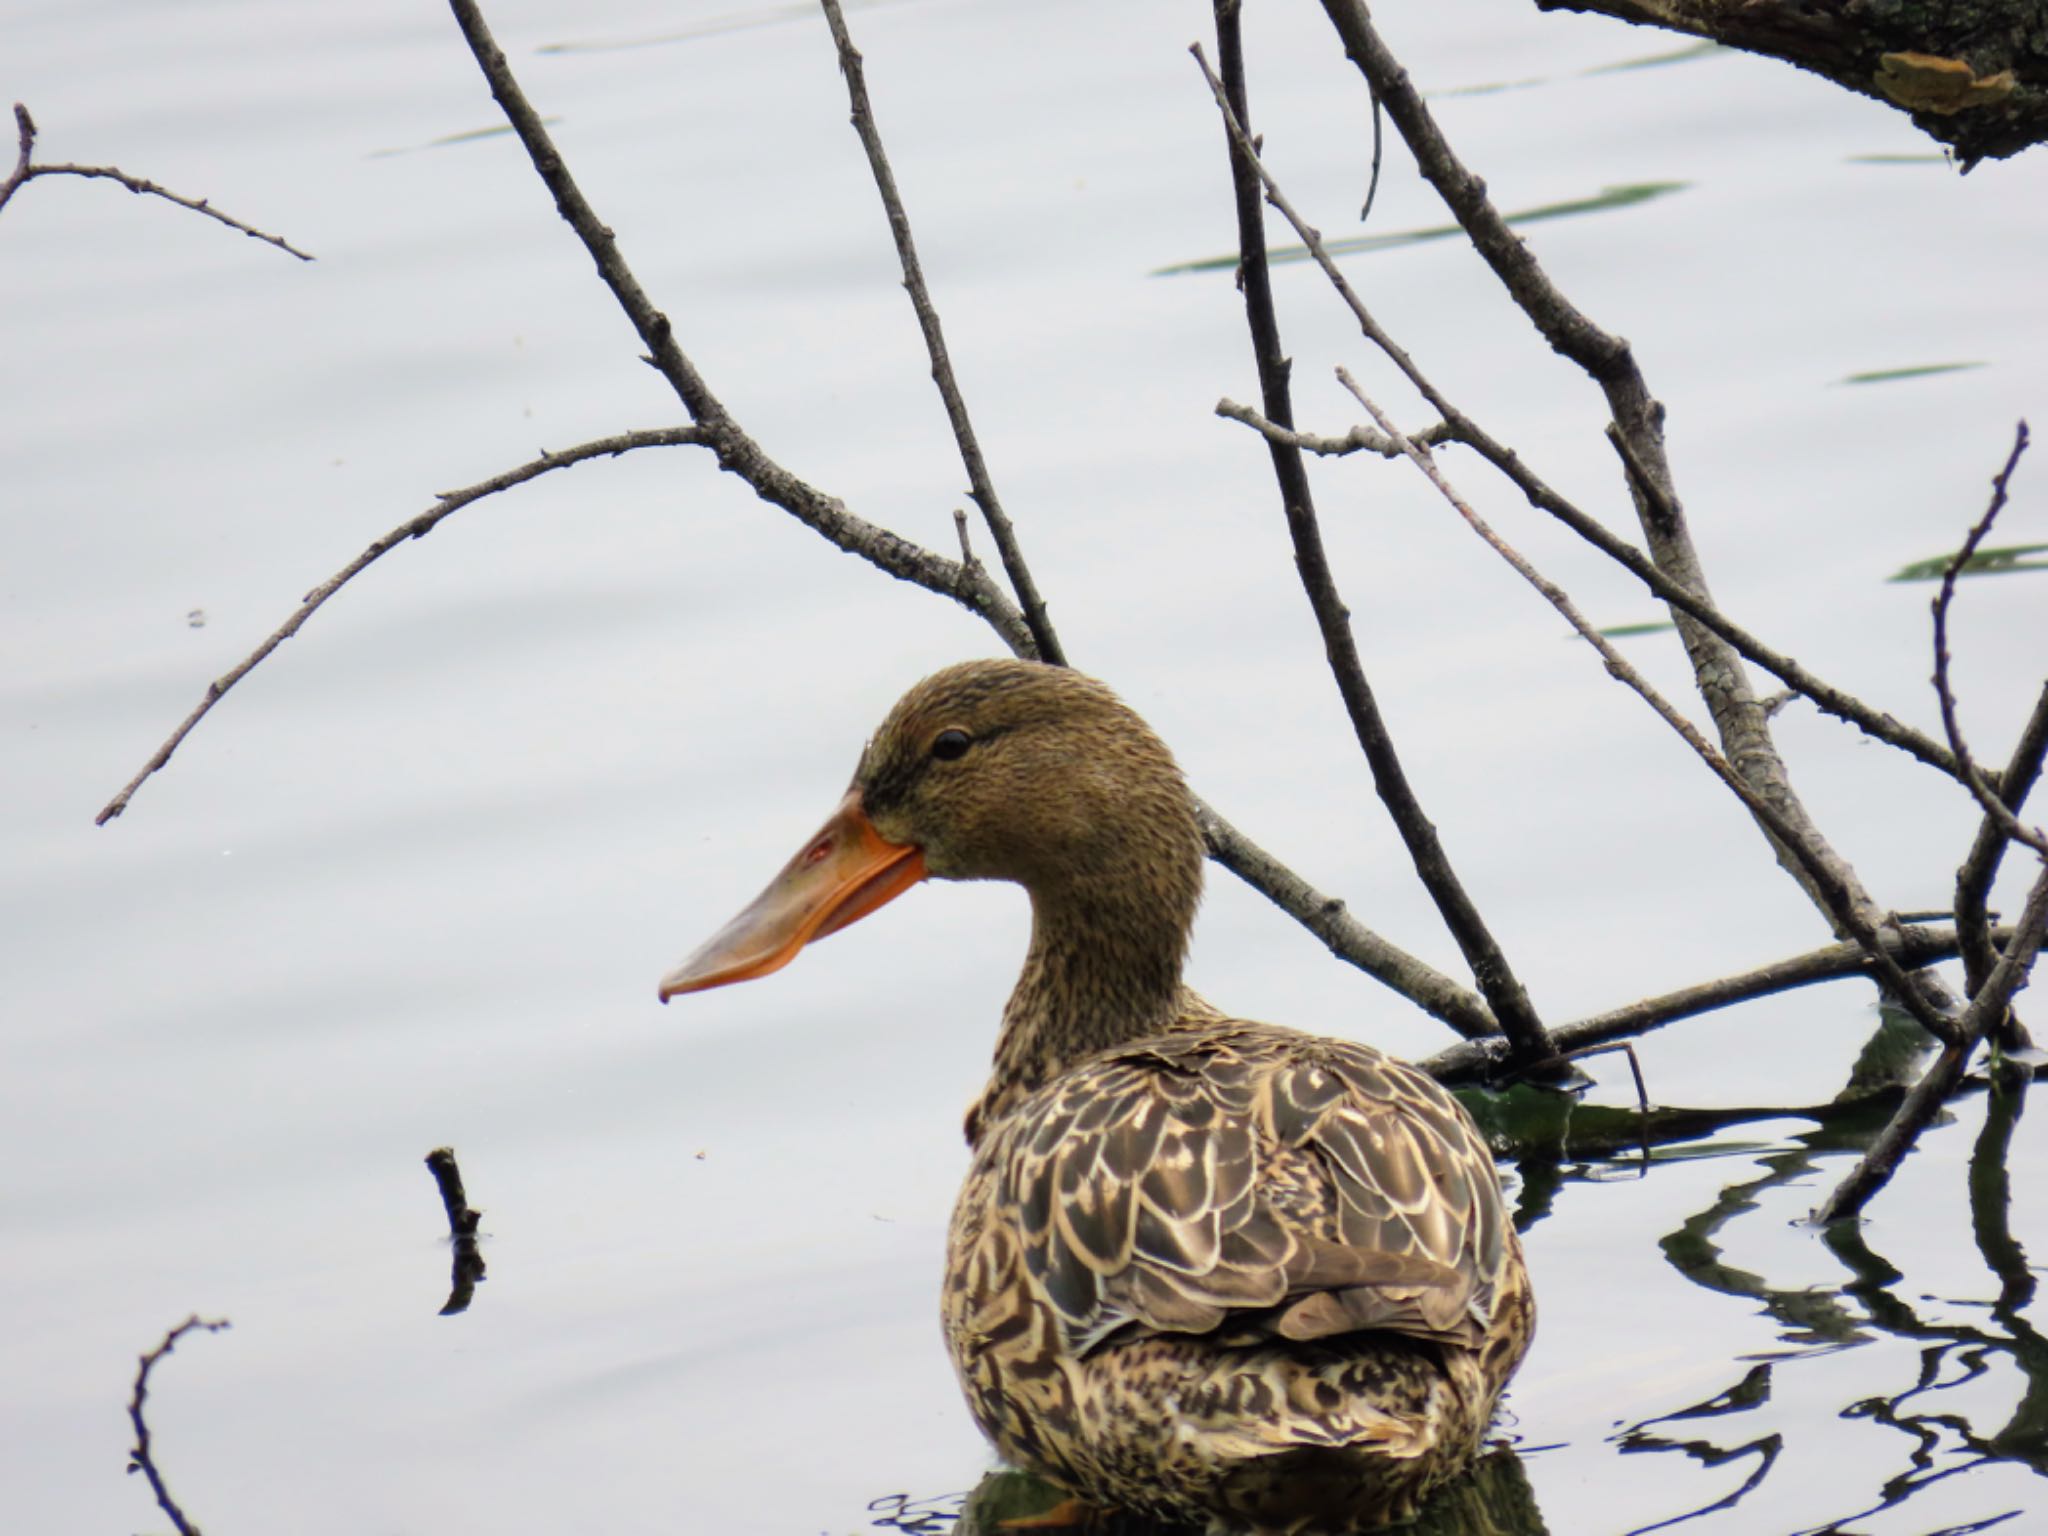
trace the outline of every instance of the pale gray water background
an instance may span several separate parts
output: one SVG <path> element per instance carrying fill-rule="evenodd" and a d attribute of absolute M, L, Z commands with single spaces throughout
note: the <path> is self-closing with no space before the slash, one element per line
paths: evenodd
<path fill-rule="evenodd" d="M 171 1483 L 209 1532 L 856 1531 L 876 1495 L 963 1489 L 987 1466 L 936 1339 L 939 1240 L 964 1157 L 958 1135 L 1023 938 L 1023 900 L 1009 889 L 929 888 L 769 982 L 657 1009 L 655 979 L 761 884 L 832 804 L 864 734 L 905 683 L 993 640 L 963 613 L 839 555 L 686 449 L 572 470 L 475 508 L 385 560 L 243 686 L 110 829 L 90 818 L 218 675 L 361 546 L 446 490 L 583 439 L 677 415 L 513 141 L 435 142 L 500 121 L 446 12 L 432 4 L 11 4 L 0 10 L 0 93 L 38 115 L 44 159 L 117 163 L 286 235 L 321 257 L 312 267 L 109 184 L 33 183 L 0 218 L 0 935 L 0 1506 L 20 1531 L 161 1530 L 143 1484 L 122 1474 L 133 1358 L 192 1310 L 234 1319 L 162 1369 L 151 1413 Z M 1381 8 L 1457 146 L 1511 211 L 1650 180 L 1691 186 L 1645 205 L 1529 226 L 1529 238 L 1579 304 L 1632 339 L 1671 415 L 1672 454 L 1723 604 L 1827 675 L 1931 727 L 1924 588 L 1881 581 L 1960 537 L 2022 412 L 2048 428 L 2048 158 L 1978 169 L 1857 160 L 1929 149 L 1896 113 L 1742 56 L 1595 74 L 1678 41 L 1496 0 Z M 1208 33 L 1207 7 L 902 0 L 851 17 L 989 459 L 1073 655 L 1148 713 L 1216 806 L 1401 943 L 1455 965 L 1371 798 L 1293 574 L 1261 449 L 1210 407 L 1257 394 L 1229 275 L 1148 276 L 1233 242 L 1218 124 L 1184 45 Z M 865 515 L 946 550 L 961 486 L 821 23 L 802 7 L 524 1 L 490 18 L 577 173 L 716 390 L 773 454 Z M 1327 532 L 1371 668 L 1432 814 L 1549 1016 L 1559 1019 L 1803 949 L 1825 935 L 1732 804 L 1406 471 L 1353 463 L 1320 471 Z M 1850 1406 L 1912 1387 L 1922 1350 L 1884 1332 L 1837 1351 L 1667 1266 L 1657 1241 L 1800 1128 L 1786 1121 L 1725 1139 L 1740 1152 L 1567 1187 L 1529 1236 L 1544 1322 L 1511 1406 L 1552 1532 L 1619 1533 L 1714 1503 L 1758 1465 L 1619 1452 L 1625 1428 L 1702 1402 L 1777 1355 L 1769 1403 L 1670 1435 L 1784 1440 L 1764 1486 L 1694 1532 L 1808 1530 L 1878 1503 L 1914 1442 Z M 1566 488 L 1630 528 L 1593 389 L 1549 357 L 1460 244 L 1439 242 L 1348 259 L 1367 298 L 1449 392 Z M 1796 708 L 1780 733 L 1817 815 L 1888 903 L 1940 907 L 1974 815 L 1927 774 Z M 1226 1007 L 1421 1054 L 1447 1039 L 1219 872 L 1196 939 L 1195 981 Z M 1805 1103 L 1833 1093 L 1871 1019 L 1866 992 L 1838 987 L 1684 1025 L 1642 1048 L 1654 1098 L 1673 1103 Z M 1336 234 L 1365 186 L 1364 95 L 1316 10 L 1253 8 L 1254 111 L 1293 198 Z M 1924 1143 L 1867 1227 L 1923 1316 L 1980 1324 L 1997 1286 L 1970 1239 L 1963 1164 L 1984 1111 L 1974 1100 Z M 2019 577 L 1970 583 L 1959 601 L 1959 687 L 1985 754 L 2001 756 L 2048 658 L 2048 586 Z M 1327 370 L 1342 361 L 1420 425 L 1307 266 L 1280 275 L 1303 423 L 1338 431 L 1354 417 Z M 1783 1289 L 1839 1290 L 1848 1276 L 1799 1218 L 1845 1165 L 1832 1160 L 1719 1230 L 1725 1260 Z M 2004 1530 L 2048 1530 L 2041 1480 L 1994 1462 L 1844 1529 L 1912 1536 L 2019 1511 Z M 1606 624 L 1657 617 L 1652 606 L 1453 454 L 1460 483 Z M 419 1158 L 443 1142 L 461 1152 L 493 1267 L 470 1315 L 442 1320 L 443 1219 Z M 1996 1353 L 1973 1378 L 1951 1359 L 1934 1406 L 1994 1435 L 2025 1385 Z M 2014 1232 L 2048 1246 L 2038 1113 L 2014 1141 Z M 1444 222 L 1394 147 L 1375 227 Z M 2024 469 L 2003 541 L 2048 540 L 2039 462 Z M 1856 388 L 1854 372 L 1959 360 L 1981 369 Z M 1689 700 L 1674 643 L 1653 635 L 1630 653 Z M 1929 1448 L 1928 1474 L 1974 1459 L 1952 1435 Z"/>

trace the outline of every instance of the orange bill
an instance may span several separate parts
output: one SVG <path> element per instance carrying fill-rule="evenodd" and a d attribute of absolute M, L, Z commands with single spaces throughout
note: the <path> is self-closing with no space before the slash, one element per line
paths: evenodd
<path fill-rule="evenodd" d="M 921 849 L 882 840 L 865 813 L 858 788 L 850 790 L 830 819 L 755 900 L 660 983 L 662 1002 L 673 996 L 764 976 L 785 966 L 806 943 L 832 933 L 868 915 L 927 876 Z"/>

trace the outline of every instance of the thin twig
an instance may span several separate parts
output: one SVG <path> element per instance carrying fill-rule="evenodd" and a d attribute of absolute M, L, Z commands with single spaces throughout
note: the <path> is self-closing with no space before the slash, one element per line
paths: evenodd
<path fill-rule="evenodd" d="M 677 344 L 669 318 L 656 308 L 626 263 L 611 230 L 599 218 L 578 187 L 540 117 L 525 96 L 474 0 L 450 0 L 451 10 L 492 93 L 556 203 L 557 209 L 590 253 L 600 275 L 648 349 L 649 361 L 666 378 L 698 426 L 713 427 L 730 421 L 724 407 Z"/>
<path fill-rule="evenodd" d="M 1539 1017 L 1507 959 L 1456 874 L 1430 820 L 1422 811 L 1379 711 L 1324 550 L 1303 460 L 1297 447 L 1267 439 L 1301 582 L 1320 631 L 1331 670 L 1375 782 L 1419 875 L 1473 973 L 1474 981 L 1521 1061 L 1554 1055 Z M 1242 123 L 1245 95 L 1237 0 L 1216 0 L 1214 8 L 1220 59 L 1229 87 L 1212 72 L 1198 43 L 1192 51 L 1211 87 L 1224 120 L 1238 217 L 1240 277 L 1266 418 L 1285 429 L 1293 426 L 1288 363 L 1282 351 L 1267 265 L 1256 156 Z"/>
<path fill-rule="evenodd" d="M 28 180 L 37 128 L 24 103 L 16 103 L 13 110 L 17 128 L 18 152 L 15 168 L 6 180 L 0 183 L 0 208 L 4 208 L 13 193 Z"/>
<path fill-rule="evenodd" d="M 135 177 L 113 167 L 57 163 L 33 164 L 31 159 L 37 129 L 24 104 L 14 104 L 19 150 L 16 168 L 0 186 L 0 209 L 4 207 L 18 188 L 36 177 L 67 176 L 115 181 L 134 194 L 154 196 L 206 216 L 249 237 L 271 245 L 305 262 L 316 258 L 281 237 L 263 232 L 217 209 L 206 200 L 188 198 L 145 179 Z"/>
<path fill-rule="evenodd" d="M 2009 481 L 2030 441 L 2026 421 L 2018 422 L 2013 446 L 2001 470 L 1995 475 L 1990 503 L 1945 568 L 1938 593 L 1931 604 L 1935 667 L 1933 681 L 1948 742 L 1959 763 L 1959 776 L 1985 812 L 2008 840 L 2020 842 L 2048 860 L 2048 834 L 2022 825 L 1977 767 L 1962 732 L 1951 682 L 1947 627 L 1948 615 L 1959 577 L 2006 504 Z"/>
<path fill-rule="evenodd" d="M 144 1405 L 148 1394 L 148 1379 L 155 1365 L 170 1353 L 184 1336 L 193 1331 L 221 1332 L 231 1327 L 227 1320 L 206 1320 L 194 1315 L 167 1333 L 157 1347 L 140 1357 L 128 1412 L 136 1437 L 130 1456 L 129 1471 L 142 1471 L 151 1486 L 157 1503 L 182 1536 L 199 1536 L 199 1529 L 185 1515 L 170 1493 L 153 1457 L 150 1432 L 146 1421 Z"/>
<path fill-rule="evenodd" d="M 981 510 L 1034 641 L 1036 658 L 1057 665 L 1065 664 L 1064 654 L 1010 523 L 1001 506 L 956 379 L 938 315 L 930 299 L 907 216 L 878 129 L 866 89 L 862 57 L 851 40 L 838 0 L 821 0 L 848 88 L 853 124 L 862 143 L 885 210 L 909 296 L 928 350 L 933 378 L 941 396 L 971 488 L 970 493 Z"/>
<path fill-rule="evenodd" d="M 1676 583 L 1639 550 L 1555 490 L 1522 460 L 1462 413 L 1419 370 L 1411 377 L 1431 404 L 1447 413 L 1445 419 L 1409 437 L 1429 447 L 1453 441 L 1471 448 L 1519 488 L 1531 505 L 1551 516 L 1641 580 L 1655 597 L 1701 624 L 1815 706 L 1950 777 L 1957 776 L 1954 756 L 1934 739 L 1819 678 L 1794 659 L 1777 652 L 1706 599 Z M 1270 438 L 1292 442 L 1306 451 L 1334 456 L 1366 450 L 1391 459 L 1400 452 L 1382 435 L 1361 423 L 1340 437 L 1290 431 L 1276 426 L 1253 409 L 1225 399 L 1216 406 L 1216 415 L 1242 422 Z M 1382 334 L 1368 313 L 1362 320 L 1363 332 L 1378 345 Z M 1345 281 L 1339 293 L 1357 311 L 1363 307 Z M 1655 500 L 1657 493 L 1651 482 L 1643 481 L 1644 494 Z M 1624 441 L 1610 429 L 1610 437 L 1620 449 Z M 1763 706 L 1769 715 L 1778 706 L 1767 700 Z"/>
<path fill-rule="evenodd" d="M 1504 541 L 1443 476 L 1428 450 L 1405 439 L 1387 415 L 1359 387 L 1346 370 L 1339 368 L 1336 375 L 1384 433 L 1402 445 L 1403 451 L 1473 531 L 1545 599 L 1600 656 L 1610 674 L 1639 695 L 1744 804 L 1755 818 L 1801 862 L 1835 923 L 1858 942 L 1916 1020 L 1939 1038 L 1954 1038 L 1954 1025 L 1916 990 L 1882 944 L 1877 925 L 1869 922 L 1828 865 L 1808 847 L 1802 832 L 1744 778 L 1669 701 L 1665 699 L 1579 611 L 1566 593 L 1542 576 L 1518 551 Z"/>
<path fill-rule="evenodd" d="M 402 543 L 425 536 L 451 514 L 479 500 L 547 473 L 598 457 L 613 457 L 643 447 L 703 444 L 705 434 L 694 426 L 636 431 L 588 442 L 564 451 L 551 453 L 461 490 L 440 494 L 434 506 L 383 535 L 333 576 L 306 594 L 293 614 L 241 662 L 210 684 L 201 700 L 138 773 L 100 811 L 94 821 L 100 826 L 121 815 L 140 786 L 166 766 L 181 743 L 230 689 L 302 627 L 325 602 L 385 554 Z"/>

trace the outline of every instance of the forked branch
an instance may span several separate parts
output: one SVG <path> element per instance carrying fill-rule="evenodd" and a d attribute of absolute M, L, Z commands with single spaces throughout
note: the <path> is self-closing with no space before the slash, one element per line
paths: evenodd
<path fill-rule="evenodd" d="M 4 208 L 16 191 L 30 180 L 41 177 L 69 176 L 113 181 L 136 195 L 154 196 L 214 220 L 249 237 L 275 247 L 305 262 L 315 258 L 281 237 L 264 232 L 213 207 L 208 200 L 188 198 L 151 181 L 130 175 L 114 167 L 58 163 L 33 164 L 33 152 L 38 130 L 25 104 L 16 103 L 13 110 L 17 129 L 18 153 L 15 169 L 0 183 L 0 210 Z"/>
<path fill-rule="evenodd" d="M 1404 453 L 1468 526 L 1558 612 L 1578 635 L 1597 651 L 1608 673 L 1640 696 L 1802 866 L 1837 926 L 1856 940 L 1888 987 L 1930 1033 L 1947 1040 L 1953 1036 L 1953 1024 L 1914 987 L 1883 942 L 1879 926 L 1870 922 L 1824 859 L 1808 846 L 1803 832 L 1766 799 L 1622 656 L 1618 649 L 1581 614 L 1566 593 L 1541 575 L 1522 555 L 1497 534 L 1455 490 L 1436 465 L 1429 450 L 1404 438 L 1389 418 L 1357 385 L 1347 372 L 1339 368 L 1338 377 L 1387 436 L 1402 445 Z"/>
<path fill-rule="evenodd" d="M 1665 449 L 1662 411 L 1625 340 L 1602 329 L 1568 300 L 1492 204 L 1483 181 L 1458 160 L 1412 81 L 1375 30 L 1364 0 L 1324 0 L 1324 8 L 1352 60 L 1368 81 L 1429 180 L 1473 246 L 1540 334 L 1600 387 L 1630 467 L 1629 485 L 1655 566 L 1678 587 L 1709 603 L 1710 588 L 1688 529 Z M 1833 896 L 1811 880 L 1813 857 L 1829 869 L 1829 887 L 1847 892 L 1865 928 L 1882 927 L 1887 915 L 1864 889 L 1854 870 L 1828 843 L 1798 798 L 1733 644 L 1683 606 L 1675 603 L 1679 633 L 1720 737 L 1722 752 L 1784 823 L 1798 829 L 1803 855 L 1764 828 L 1780 860 L 1820 908 L 1832 916 Z M 1946 991 L 1933 977 L 1918 977 L 1914 985 L 1932 1009 L 1947 1007 Z"/>

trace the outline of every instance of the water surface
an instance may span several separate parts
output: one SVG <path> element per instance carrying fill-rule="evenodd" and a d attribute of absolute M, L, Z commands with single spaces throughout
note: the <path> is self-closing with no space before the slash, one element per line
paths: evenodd
<path fill-rule="evenodd" d="M 309 8 L 111 3 L 13 14 L 3 83 L 37 114 L 48 158 L 118 163 L 289 236 L 313 266 L 103 184 L 33 183 L 0 218 L 7 311 L 0 672 L 0 1053 L 0 1484 L 22 1529 L 161 1529 L 124 1457 L 134 1357 L 195 1310 L 235 1327 L 182 1345 L 155 1383 L 158 1452 L 194 1519 L 210 1531 L 849 1531 L 969 1488 L 988 1467 L 936 1340 L 937 1260 L 971 1099 L 1025 925 L 1014 891 L 925 889 L 768 983 L 658 1009 L 655 980 L 773 871 L 834 800 L 866 731 L 910 679 L 994 642 L 966 615 L 843 557 L 676 449 L 552 475 L 395 552 L 242 686 L 112 828 L 90 818 L 216 677 L 362 546 L 448 490 L 581 440 L 677 415 L 496 113 L 446 13 L 420 0 Z M 1463 0 L 1385 9 L 1390 36 L 1505 209 L 1566 209 L 1608 186 L 1687 189 L 1533 223 L 1524 234 L 1582 306 L 1631 339 L 1669 409 L 1673 455 L 1721 601 L 1812 667 L 1930 729 L 1925 588 L 1883 579 L 1957 541 L 2023 413 L 2048 424 L 2041 288 L 2048 161 L 1947 171 L 1898 115 L 1780 67 L 1723 53 L 1622 70 L 1669 48 L 1609 23 Z M 1220 131 L 1185 47 L 1207 24 L 1200 7 L 905 0 L 851 16 L 992 467 L 1072 654 L 1151 716 L 1212 802 L 1403 945 L 1456 965 L 1373 802 L 1293 574 L 1260 447 L 1211 406 L 1256 393 L 1229 272 L 1151 277 L 1230 243 Z M 1980 1095 L 1958 1102 L 1855 1234 L 1825 1238 L 1800 1223 L 1852 1155 L 1841 1136 L 1785 1118 L 1641 1157 L 1565 1155 L 1517 1172 L 1544 1319 L 1506 1426 L 1550 1531 L 1933 1533 L 2040 1520 L 2043 1380 L 2031 1257 L 2048 1239 L 2038 1115 L 2010 1127 L 2010 1208 L 1970 1197 L 1972 1149 L 2003 1132 Z M 493 4 L 500 40 L 687 350 L 767 449 L 863 514 L 946 550 L 963 493 L 820 21 L 791 7 Z M 1370 667 L 1431 813 L 1546 1014 L 1559 1020 L 1805 949 L 1825 936 L 1735 807 L 1399 466 L 1319 468 L 1327 534 Z M 1525 330 L 1460 242 L 1437 239 L 1347 257 L 1367 298 L 1452 395 L 1618 528 L 1630 525 L 1595 395 Z M 1797 708 L 1779 726 L 1813 810 L 1888 904 L 1940 907 L 1975 816 L 1957 793 Z M 1835 1092 L 1874 1020 L 1867 994 L 1834 987 L 1679 1027 L 1641 1048 L 1652 1096 L 1664 1103 L 1814 1105 Z M 1196 936 L 1195 982 L 1229 1008 L 1424 1054 L 1446 1038 L 1220 873 Z M 1334 235 L 1361 199 L 1369 150 L 1362 90 L 1310 7 L 1254 15 L 1255 112 L 1292 197 Z M 1963 706 L 1986 756 L 2003 753 L 2048 656 L 2041 577 L 1968 583 L 1956 618 Z M 1422 426 L 1306 265 L 1277 272 L 1304 425 L 1344 430 L 1337 362 Z M 1656 608 L 1450 454 L 1461 485 L 1604 625 L 1654 621 Z M 441 1319 L 447 1252 L 425 1152 L 458 1148 L 492 1268 L 468 1314 Z M 1440 226 L 1444 215 L 1393 149 L 1368 237 Z M 2048 539 L 2032 464 L 1999 542 Z M 1662 684 L 1686 688 L 1671 635 L 1625 642 Z M 1610 1058 L 1595 1101 L 1633 1093 Z"/>

